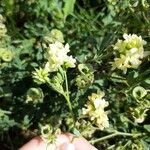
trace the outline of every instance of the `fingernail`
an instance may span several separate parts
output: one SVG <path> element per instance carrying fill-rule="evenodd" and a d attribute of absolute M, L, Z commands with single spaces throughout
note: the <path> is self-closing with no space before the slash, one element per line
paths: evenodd
<path fill-rule="evenodd" d="M 56 145 L 52 144 L 47 145 L 47 148 L 45 149 L 50 150 L 56 150 L 57 149 Z"/>
<path fill-rule="evenodd" d="M 63 147 L 64 150 L 75 150 L 75 146 L 74 145 L 69 143 L 70 144 L 64 144 Z"/>

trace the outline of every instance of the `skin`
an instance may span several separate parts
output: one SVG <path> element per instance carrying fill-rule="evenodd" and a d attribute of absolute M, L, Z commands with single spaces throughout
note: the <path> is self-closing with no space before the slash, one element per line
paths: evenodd
<path fill-rule="evenodd" d="M 89 142 L 82 137 L 74 138 L 73 139 L 73 135 L 69 133 L 64 133 L 66 134 L 62 134 L 57 138 L 56 142 L 57 148 L 58 146 L 57 150 L 84 150 L 82 149 L 87 150 L 97 150 L 96 148 L 92 146 Z M 19 149 L 20 150 L 46 150 L 46 145 L 41 138 L 42 137 L 36 137 L 34 138 Z M 71 142 L 72 141 L 74 142 Z"/>

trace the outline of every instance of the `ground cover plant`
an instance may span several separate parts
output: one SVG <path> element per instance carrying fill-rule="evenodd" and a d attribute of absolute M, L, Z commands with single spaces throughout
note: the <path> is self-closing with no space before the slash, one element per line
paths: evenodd
<path fill-rule="evenodd" d="M 27 141 L 38 135 L 42 135 L 43 140 L 49 145 L 55 142 L 56 136 L 63 132 L 70 132 L 77 136 L 83 136 L 99 150 L 149 150 L 150 146 L 150 63 L 150 0 L 94 0 L 11 0 L 1 0 L 0 3 L 0 150 L 16 150 Z"/>

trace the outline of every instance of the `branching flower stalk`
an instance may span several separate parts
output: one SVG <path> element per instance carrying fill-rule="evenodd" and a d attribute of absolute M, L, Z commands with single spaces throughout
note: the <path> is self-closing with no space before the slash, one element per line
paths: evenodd
<path fill-rule="evenodd" d="M 66 71 L 63 71 L 64 75 L 65 85 L 65 91 L 63 87 L 62 86 L 62 90 L 57 89 L 55 85 L 54 85 L 49 81 L 45 81 L 49 87 L 50 87 L 56 91 L 57 92 L 63 95 L 65 99 L 67 102 L 69 109 L 70 112 L 74 123 L 75 121 L 74 120 L 74 116 L 71 103 L 70 101 L 70 97 L 69 93 L 68 84 L 67 74 Z"/>
<path fill-rule="evenodd" d="M 63 95 L 66 100 L 74 123 L 74 117 L 72 107 L 70 100 L 70 96 L 69 93 L 67 76 L 66 72 L 68 68 L 73 68 L 75 67 L 76 59 L 75 59 L 71 56 L 67 54 L 70 50 L 69 48 L 69 44 L 68 43 L 64 45 L 63 44 L 62 42 L 64 42 L 63 37 L 63 35 L 59 32 L 57 30 L 53 30 L 53 32 L 51 32 L 52 35 L 56 35 L 55 32 L 57 32 L 58 33 L 58 37 L 56 37 L 54 36 L 52 41 L 49 39 L 50 44 L 49 45 L 46 49 L 47 53 L 46 51 L 45 57 L 47 61 L 46 66 L 45 64 L 45 69 L 49 72 L 56 72 L 58 71 L 57 75 L 51 81 L 51 78 L 49 83 L 51 87 L 59 93 Z M 63 84 L 65 81 L 65 89 L 63 88 Z M 54 31 L 54 34 L 53 33 Z M 60 35 L 62 36 L 59 36 Z"/>
<path fill-rule="evenodd" d="M 55 90 L 57 92 L 64 96 L 65 99 L 69 108 L 69 110 L 71 114 L 73 121 L 74 126 L 75 124 L 74 115 L 71 102 L 70 101 L 70 96 L 69 92 L 68 83 L 67 74 L 65 70 L 63 69 L 64 70 L 60 72 L 64 74 L 63 75 L 65 83 L 65 90 L 61 84 L 60 83 L 61 90 L 57 88 L 55 84 L 51 83 L 51 81 L 49 80 L 44 81 L 46 82 L 48 86 Z"/>
<path fill-rule="evenodd" d="M 45 83 L 57 92 L 64 96 L 65 100 L 66 99 L 74 124 L 75 124 L 73 112 L 72 107 L 70 100 L 70 95 L 68 87 L 67 73 L 66 73 L 68 68 L 74 68 L 76 65 L 76 59 L 74 58 L 70 55 L 68 55 L 69 50 L 70 51 L 68 43 L 64 45 L 63 35 L 60 31 L 55 29 L 51 31 L 50 36 L 48 35 L 44 37 L 45 41 L 48 45 L 47 46 L 44 42 L 43 45 L 46 51 L 45 55 L 46 63 L 44 68 L 42 69 L 36 69 L 36 71 L 32 74 L 34 75 L 33 77 L 37 83 Z M 53 72 L 57 73 L 51 78 L 49 78 L 49 74 Z M 65 81 L 65 88 L 64 88 L 63 84 Z"/>

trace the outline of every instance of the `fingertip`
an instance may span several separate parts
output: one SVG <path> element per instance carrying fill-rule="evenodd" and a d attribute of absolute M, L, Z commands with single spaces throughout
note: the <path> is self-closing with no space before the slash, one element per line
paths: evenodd
<path fill-rule="evenodd" d="M 85 138 L 81 137 L 77 138 L 76 137 L 73 141 L 73 145 L 74 144 L 76 149 L 79 150 L 84 150 L 82 149 L 89 150 L 97 150 L 94 146 L 89 143 Z"/>
<path fill-rule="evenodd" d="M 36 149 L 37 150 L 41 150 L 47 147 L 46 146 L 46 145 L 41 138 L 42 137 L 36 137 L 34 138 L 28 142 L 20 148 L 18 149 L 21 150 L 31 150 Z"/>
<path fill-rule="evenodd" d="M 70 143 L 70 141 L 69 137 L 65 134 L 62 134 L 58 136 L 56 140 L 56 144 L 58 147 L 63 144 L 66 143 Z"/>
<path fill-rule="evenodd" d="M 65 143 L 60 146 L 60 150 L 75 150 L 75 146 L 73 144 L 69 143 Z"/>

